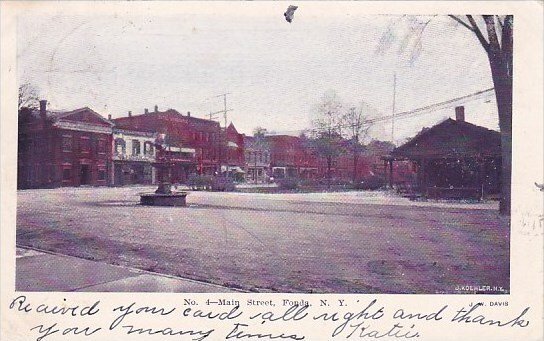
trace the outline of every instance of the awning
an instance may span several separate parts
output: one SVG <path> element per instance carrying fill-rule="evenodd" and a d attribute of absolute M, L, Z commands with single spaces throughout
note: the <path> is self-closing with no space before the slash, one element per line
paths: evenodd
<path fill-rule="evenodd" d="M 245 171 L 238 166 L 221 166 L 221 171 L 224 172 L 228 171 L 232 172 L 241 173 L 245 173 Z"/>
<path fill-rule="evenodd" d="M 196 150 L 192 148 L 174 147 L 171 146 L 166 148 L 166 151 L 174 152 L 191 153 L 193 154 L 196 153 Z"/>

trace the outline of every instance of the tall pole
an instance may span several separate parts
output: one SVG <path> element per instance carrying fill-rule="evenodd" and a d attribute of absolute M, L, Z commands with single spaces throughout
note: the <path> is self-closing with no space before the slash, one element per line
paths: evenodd
<path fill-rule="evenodd" d="M 396 101 L 396 72 L 394 73 L 393 86 L 393 95 L 392 110 L 392 114 L 391 137 L 391 141 L 393 144 L 394 146 L 395 142 L 394 136 L 395 120 L 395 113 L 396 107 L 395 109 Z"/>
<path fill-rule="evenodd" d="M 227 127 L 227 96 L 226 98 L 227 94 L 228 93 L 223 94 L 224 110 L 224 122 L 225 130 Z"/>
<path fill-rule="evenodd" d="M 223 113 L 224 117 L 224 139 L 223 148 L 225 148 L 225 163 L 226 177 L 228 177 L 229 173 L 229 164 L 228 155 L 229 151 L 228 151 L 227 130 L 227 93 L 223 93 L 224 111 Z"/>
<path fill-rule="evenodd" d="M 216 112 L 210 112 L 209 115 L 210 120 L 214 119 L 216 115 L 223 113 L 224 123 L 224 130 L 222 131 L 220 126 L 220 128 L 218 141 L 219 145 L 219 173 L 221 173 L 222 162 L 225 161 L 226 165 L 228 162 L 228 152 L 226 144 L 227 144 L 226 130 L 227 128 L 227 113 L 233 109 L 227 109 L 227 95 L 231 93 L 224 93 L 213 97 L 212 98 L 224 97 L 223 98 L 224 109 Z M 219 126 L 220 124 L 220 118 L 219 120 Z"/>

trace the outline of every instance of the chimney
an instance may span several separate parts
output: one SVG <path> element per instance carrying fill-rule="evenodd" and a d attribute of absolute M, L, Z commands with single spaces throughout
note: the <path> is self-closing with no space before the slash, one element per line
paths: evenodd
<path fill-rule="evenodd" d="M 128 111 L 128 117 L 132 117 L 132 112 L 130 111 Z"/>
<path fill-rule="evenodd" d="M 465 121 L 465 117 L 464 106 L 457 106 L 456 108 L 455 106 L 456 121 L 463 122 Z"/>
<path fill-rule="evenodd" d="M 40 111 L 40 116 L 45 122 L 46 116 L 46 114 L 47 100 L 41 100 L 39 101 Z"/>
<path fill-rule="evenodd" d="M 189 117 L 191 117 L 191 113 L 189 110 L 187 113 L 188 118 Z"/>
<path fill-rule="evenodd" d="M 158 111 L 158 107 L 156 104 L 154 107 L 154 112 L 157 113 Z"/>
<path fill-rule="evenodd" d="M 111 122 L 112 118 L 111 114 L 108 114 L 108 120 L 110 120 Z"/>
<path fill-rule="evenodd" d="M 147 108 L 144 109 L 144 114 L 148 114 L 149 112 Z"/>

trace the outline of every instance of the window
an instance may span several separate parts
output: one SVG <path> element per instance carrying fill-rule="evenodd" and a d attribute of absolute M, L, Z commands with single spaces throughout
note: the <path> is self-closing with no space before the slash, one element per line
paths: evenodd
<path fill-rule="evenodd" d="M 140 155 L 141 153 L 140 145 L 140 141 L 136 140 L 132 140 L 132 155 Z"/>
<path fill-rule="evenodd" d="M 90 152 L 91 146 L 90 142 L 90 138 L 86 136 L 82 136 L 80 139 L 80 148 L 81 152 L 86 153 Z"/>
<path fill-rule="evenodd" d="M 62 147 L 62 151 L 67 152 L 71 152 L 72 150 L 72 135 L 63 135 L 62 138 L 62 144 L 61 142 Z"/>
<path fill-rule="evenodd" d="M 124 140 L 120 138 L 117 138 L 115 141 L 115 153 L 118 154 L 125 154 L 126 152 L 126 145 Z"/>
<path fill-rule="evenodd" d="M 97 147 L 98 153 L 103 154 L 106 152 L 106 140 L 103 139 L 99 139 L 97 143 Z"/>
<path fill-rule="evenodd" d="M 144 154 L 147 155 L 153 155 L 153 146 L 151 142 L 147 141 L 144 144 Z"/>

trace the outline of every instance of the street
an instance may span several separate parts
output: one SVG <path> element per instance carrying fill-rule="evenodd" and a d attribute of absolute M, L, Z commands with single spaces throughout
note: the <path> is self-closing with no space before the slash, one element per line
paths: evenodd
<path fill-rule="evenodd" d="M 39 249 L 99 262 L 135 268 L 248 291 L 267 292 L 340 293 L 466 293 L 457 288 L 489 286 L 509 292 L 509 228 L 507 218 L 499 216 L 495 203 L 418 203 L 383 192 L 275 194 L 191 192 L 187 199 L 188 207 L 140 207 L 138 193 L 153 191 L 154 187 L 103 188 L 71 188 L 18 191 L 17 245 Z"/>

